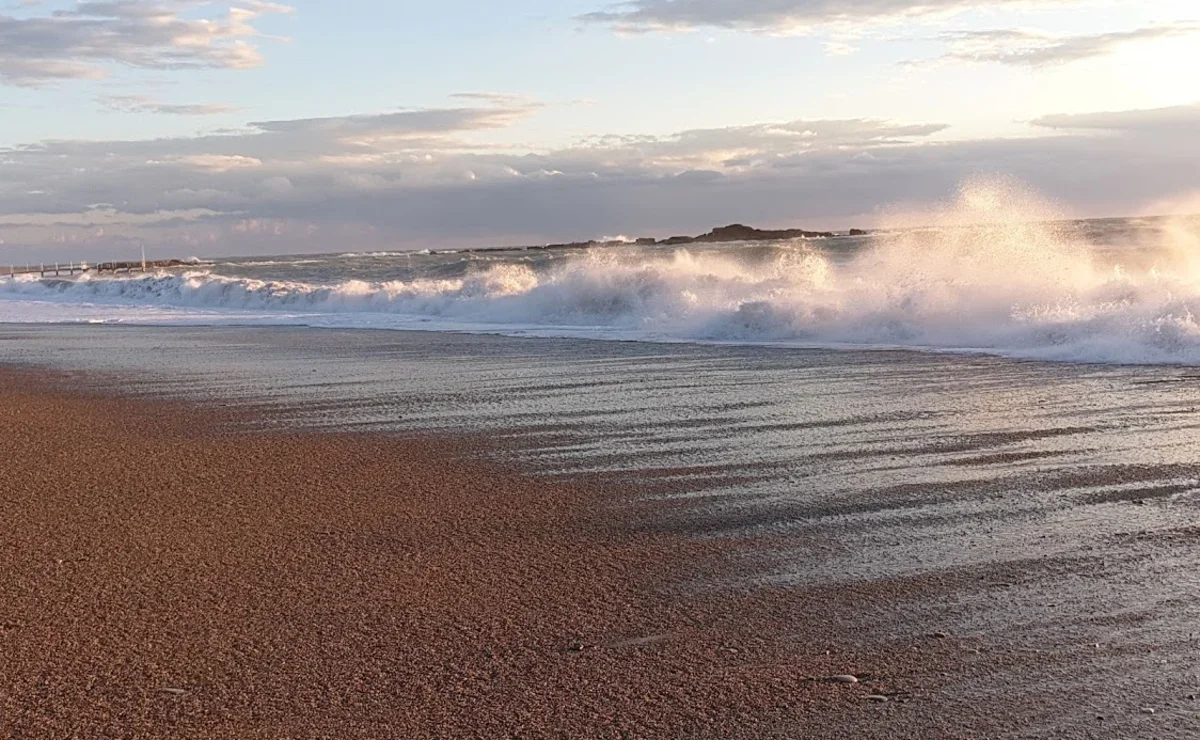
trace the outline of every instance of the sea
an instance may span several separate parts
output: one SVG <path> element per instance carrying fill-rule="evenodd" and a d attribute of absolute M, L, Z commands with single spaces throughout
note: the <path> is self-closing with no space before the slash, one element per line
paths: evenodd
<path fill-rule="evenodd" d="M 527 247 L 472 250 L 336 251 L 326 254 L 191 259 L 193 266 L 145 275 L 90 274 L 74 278 L 0 277 L 0 322 L 220 326 L 301 326 L 344 329 L 393 329 L 669 343 L 727 343 L 761 346 L 906 349 L 973 353 L 1067 362 L 1133 364 L 1200 364 L 1200 329 L 1192 310 L 1200 304 L 1200 217 L 1041 222 L 1017 219 L 989 224 L 883 230 L 866 236 L 678 246 L 606 245 L 588 249 Z"/>

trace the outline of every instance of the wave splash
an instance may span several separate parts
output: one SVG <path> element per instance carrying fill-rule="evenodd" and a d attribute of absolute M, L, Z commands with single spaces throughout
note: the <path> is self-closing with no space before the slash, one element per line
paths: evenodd
<path fill-rule="evenodd" d="M 501 332 L 525 331 L 664 340 L 905 347 L 981 351 L 1020 357 L 1087 362 L 1200 364 L 1200 324 L 1192 310 L 1200 307 L 1200 236 L 1189 224 L 1166 222 L 1152 240 L 1115 249 L 1089 242 L 1076 225 L 1052 222 L 1054 211 L 1016 187 L 975 184 L 965 188 L 928 229 L 879 235 L 860 252 L 844 256 L 824 245 L 789 243 L 751 249 L 735 245 L 720 251 L 594 249 L 539 269 L 521 262 L 492 263 L 460 278 L 373 282 L 357 280 L 320 284 L 227 277 L 201 270 L 141 277 L 89 277 L 77 280 L 13 280 L 0 282 L 0 294 L 8 298 L 110 306 L 150 306 L 232 312 L 248 311 L 285 321 L 331 325 L 386 325 L 387 316 L 424 321 L 427 328 L 482 327 Z"/>

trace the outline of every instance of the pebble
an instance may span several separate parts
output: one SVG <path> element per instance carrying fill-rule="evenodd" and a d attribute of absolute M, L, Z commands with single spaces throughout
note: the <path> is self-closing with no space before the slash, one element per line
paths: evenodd
<path fill-rule="evenodd" d="M 869 695 L 865 698 L 869 701 L 874 702 L 881 703 L 889 701 L 889 697 L 882 695 Z"/>
<path fill-rule="evenodd" d="M 174 695 L 183 695 L 187 693 L 186 689 L 176 688 L 164 688 L 160 690 L 163 693 Z"/>
<path fill-rule="evenodd" d="M 1187 698 L 1192 701 L 1194 701 L 1197 699 L 1197 695 L 1193 693 L 1194 694 L 1189 694 Z"/>
<path fill-rule="evenodd" d="M 939 631 L 932 634 L 933 637 L 939 639 L 945 639 L 949 637 L 948 633 Z"/>
<path fill-rule="evenodd" d="M 836 675 L 831 677 L 830 680 L 835 683 L 854 684 L 858 683 L 859 679 L 855 676 L 846 674 L 848 675 Z"/>
<path fill-rule="evenodd" d="M 1151 715 L 1155 714 L 1155 709 L 1148 707 L 1144 707 L 1140 710 L 1142 714 Z"/>

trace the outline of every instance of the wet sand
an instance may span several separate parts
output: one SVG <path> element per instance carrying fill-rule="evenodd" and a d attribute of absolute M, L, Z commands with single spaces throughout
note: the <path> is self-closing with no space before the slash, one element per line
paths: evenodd
<path fill-rule="evenodd" d="M 6 523 L 0 546 L 0 736 L 18 738 L 97 737 L 187 738 L 598 737 L 754 737 L 784 731 L 809 714 L 830 711 L 887 687 L 843 686 L 809 680 L 833 670 L 831 657 L 737 611 L 736 603 L 689 596 L 676 588 L 719 564 L 719 547 L 666 534 L 636 533 L 619 514 L 635 512 L 618 489 L 547 482 L 475 458 L 471 439 L 244 433 L 232 420 L 187 406 L 68 394 L 20 373 L 0 372 L 0 436 L 5 464 L 0 486 Z"/>
<path fill-rule="evenodd" d="M 1031 548 L 1023 559 L 981 552 L 976 562 L 852 578 L 747 582 L 746 573 L 770 573 L 783 557 L 787 573 L 817 572 L 860 526 L 880 537 L 912 537 L 899 522 L 831 518 L 827 532 L 800 538 L 777 524 L 818 514 L 763 506 L 750 513 L 699 509 L 685 498 L 644 499 L 646 488 L 670 492 L 661 478 L 633 485 L 628 475 L 550 477 L 496 460 L 496 435 L 365 434 L 265 431 L 254 411 L 96 395 L 97 384 L 53 371 L 0 371 L 0 495 L 5 521 L 0 551 L 0 737 L 259 738 L 643 737 L 648 738 L 1067 738 L 1192 737 L 1200 727 L 1197 705 L 1195 568 L 1198 541 L 1189 498 L 1155 499 L 1153 491 L 1102 505 L 1143 517 L 1147 528 L 1104 537 L 1080 551 Z M 891 499 L 1011 500 L 992 521 L 1015 517 L 1036 531 L 1054 532 L 1053 509 L 1026 509 L 1030 497 L 982 480 L 957 486 L 875 489 L 853 511 L 887 508 Z M 1198 468 L 1110 467 L 1069 485 L 1136 484 L 1143 479 L 1200 476 Z M 936 557 L 939 542 L 905 543 L 913 557 Z M 1061 497 L 1059 490 L 1037 478 L 1028 490 Z M 854 674 L 856 684 L 832 683 L 835 674 Z M 1171 524 L 1149 527 L 1160 512 Z"/>

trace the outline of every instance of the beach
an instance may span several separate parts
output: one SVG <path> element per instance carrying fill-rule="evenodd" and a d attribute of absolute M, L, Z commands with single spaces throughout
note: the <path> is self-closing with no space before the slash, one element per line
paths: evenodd
<path fill-rule="evenodd" d="M 1190 456 L 1192 392 L 1187 368 L 1090 368 L 923 354 L 822 352 L 516 339 L 425 333 L 7 326 L 2 334 L 5 474 L 3 732 L 13 737 L 946 737 L 1187 737 L 1197 728 L 1193 582 L 1199 469 Z"/>
<path fill-rule="evenodd" d="M 603 0 L 441 3 L 242 0 L 13 0 L 0 7 L 0 548 L 0 740 L 1194 740 L 1200 733 L 1200 96 L 1188 70 L 1200 65 L 1197 2 L 1055 0 Z"/>
<path fill-rule="evenodd" d="M 237 433 L 235 421 L 193 408 L 67 393 L 64 384 L 4 370 L 0 395 L 6 473 L 0 483 L 7 519 L 0 579 L 4 597 L 0 729 L 5 737 L 540 737 L 753 736 L 799 713 L 861 699 L 862 691 L 803 690 L 808 673 L 780 660 L 778 636 L 741 629 L 704 605 L 666 595 L 668 581 L 714 562 L 713 546 L 629 531 L 599 514 L 621 504 L 619 491 L 538 482 L 510 469 L 472 459 L 474 441 L 464 438 Z"/>

